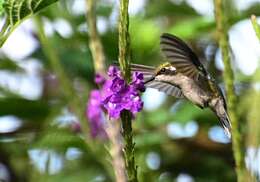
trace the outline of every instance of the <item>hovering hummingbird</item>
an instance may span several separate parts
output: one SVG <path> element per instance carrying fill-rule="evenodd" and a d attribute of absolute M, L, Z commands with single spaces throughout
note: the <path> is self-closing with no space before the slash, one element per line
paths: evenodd
<path fill-rule="evenodd" d="M 167 61 L 157 67 L 135 64 L 131 64 L 131 72 L 135 71 L 143 73 L 144 76 L 145 86 L 156 89 L 177 98 L 185 98 L 202 109 L 209 107 L 216 115 L 220 121 L 223 127 L 225 132 L 230 139 L 231 135 L 231 125 L 227 111 L 226 103 L 225 99 L 221 90 L 207 71 L 201 63 L 196 55 L 186 43 L 179 38 L 173 35 L 167 33 L 163 33 L 161 37 L 160 42 L 161 50 L 163 54 Z"/>

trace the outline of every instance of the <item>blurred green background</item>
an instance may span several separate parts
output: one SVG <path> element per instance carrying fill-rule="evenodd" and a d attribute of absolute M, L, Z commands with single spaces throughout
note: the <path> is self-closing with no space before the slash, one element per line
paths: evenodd
<path fill-rule="evenodd" d="M 105 139 L 93 139 L 96 145 L 96 154 L 90 153 L 89 148 L 85 145 L 78 118 L 75 114 L 77 110 L 84 110 L 90 89 L 97 88 L 93 81 L 94 75 L 93 61 L 88 44 L 89 39 L 85 16 L 86 11 L 85 0 L 62 0 L 41 11 L 37 16 L 43 17 L 43 28 L 54 51 L 57 55 L 71 85 L 77 92 L 72 95 L 81 101 L 81 105 L 70 104 L 71 98 L 65 93 L 69 92 L 60 82 L 41 46 L 35 22 L 32 17 L 27 20 L 13 32 L 0 51 L 0 181 L 22 182 L 27 181 L 61 181 L 65 182 L 106 181 L 113 181 L 113 173 L 109 155 L 107 151 L 108 143 Z M 185 100 L 179 100 L 152 89 L 148 89 L 143 95 L 144 109 L 133 122 L 136 158 L 136 163 L 138 167 L 138 177 L 140 181 L 181 182 L 231 182 L 236 180 L 234 165 L 230 141 L 225 135 L 213 113 L 209 109 L 201 110 Z M 147 65 L 159 65 L 163 60 L 159 46 L 159 36 L 164 32 L 175 34 L 185 40 L 195 51 L 206 68 L 223 88 L 222 76 L 223 66 L 217 41 L 213 2 L 209 0 L 164 0 L 160 1 L 152 0 L 130 0 L 130 27 L 132 62 Z M 260 175 L 260 158 L 258 133 L 260 132 L 258 124 L 254 125 L 259 117 L 258 106 L 259 84 L 258 61 L 260 57 L 260 45 L 251 25 L 249 18 L 251 14 L 260 15 L 260 1 L 246 0 L 231 0 L 226 2 L 228 26 L 235 78 L 235 85 L 238 98 L 237 110 L 243 138 L 246 164 L 253 174 Z M 101 38 L 106 56 L 106 67 L 118 59 L 118 0 L 98 0 L 97 5 L 97 25 Z"/>

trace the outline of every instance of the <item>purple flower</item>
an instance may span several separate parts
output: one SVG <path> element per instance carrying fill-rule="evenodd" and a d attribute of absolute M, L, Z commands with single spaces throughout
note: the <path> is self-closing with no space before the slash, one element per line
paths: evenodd
<path fill-rule="evenodd" d="M 144 79 L 143 74 L 138 72 L 134 72 L 133 77 L 132 75 L 132 80 L 133 80 L 131 84 L 132 85 L 138 90 L 142 92 L 146 91 L 145 90 L 144 81 L 143 81 Z"/>
<path fill-rule="evenodd" d="M 100 131 L 103 132 L 101 128 L 103 127 L 104 120 L 103 119 L 103 112 L 106 112 L 110 118 L 117 119 L 119 118 L 122 111 L 127 110 L 131 112 L 134 118 L 137 113 L 141 111 L 143 107 L 143 103 L 140 96 L 140 92 L 143 92 L 145 89 L 143 79 L 143 74 L 136 72 L 131 76 L 133 81 L 129 84 L 122 78 L 121 73 L 117 67 L 110 66 L 108 71 L 108 75 L 111 79 L 104 81 L 104 77 L 97 75 L 95 79 L 96 83 L 102 84 L 101 90 L 93 90 L 90 95 L 90 98 L 88 103 L 87 112 L 87 116 L 90 122 L 92 134 L 92 136 L 96 136 Z"/>
<path fill-rule="evenodd" d="M 104 90 L 103 91 L 106 96 L 102 101 L 104 107 L 108 113 L 109 117 L 116 119 L 120 118 L 120 114 L 123 110 L 127 110 L 129 111 L 135 116 L 137 112 L 140 112 L 143 106 L 143 103 L 140 97 L 139 92 L 145 90 L 143 79 L 143 74 L 136 72 L 133 75 L 133 80 L 129 85 L 122 79 L 120 71 L 115 67 L 110 67 L 108 73 L 109 75 L 112 79 L 112 81 L 108 87 Z M 109 94 L 105 93 L 108 92 Z"/>
<path fill-rule="evenodd" d="M 95 83 L 98 84 L 103 85 L 104 84 L 106 80 L 102 75 L 98 73 L 97 75 L 96 73 L 95 79 Z"/>
<path fill-rule="evenodd" d="M 121 77 L 121 73 L 119 69 L 118 68 L 114 66 L 110 66 L 107 73 L 109 77 Z"/>
<path fill-rule="evenodd" d="M 91 132 L 91 136 L 93 137 L 97 137 L 98 135 L 102 136 L 106 136 L 103 125 L 104 123 L 103 112 L 101 106 L 101 94 L 99 90 L 92 90 L 90 94 L 90 97 L 87 106 L 86 114 L 88 119 L 89 119 Z"/>
<path fill-rule="evenodd" d="M 127 89 L 127 85 L 125 81 L 119 77 L 115 77 L 112 81 L 112 84 L 110 88 L 113 93 L 117 93 L 125 89 L 126 87 Z"/>

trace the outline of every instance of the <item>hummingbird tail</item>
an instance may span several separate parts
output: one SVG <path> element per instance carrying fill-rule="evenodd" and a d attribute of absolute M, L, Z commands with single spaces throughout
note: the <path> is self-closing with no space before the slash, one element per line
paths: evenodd
<path fill-rule="evenodd" d="M 220 114 L 221 113 L 216 113 L 224 129 L 225 134 L 229 137 L 227 138 L 231 138 L 231 123 L 228 115 L 226 111 L 225 112 Z"/>
<path fill-rule="evenodd" d="M 215 113 L 219 120 L 221 124 L 224 129 L 225 134 L 229 137 L 227 138 L 231 138 L 231 124 L 227 110 L 225 99 L 223 96 L 221 97 L 215 98 L 210 101 L 209 104 L 210 107 L 213 112 Z M 221 91 L 220 93 L 222 93 Z"/>

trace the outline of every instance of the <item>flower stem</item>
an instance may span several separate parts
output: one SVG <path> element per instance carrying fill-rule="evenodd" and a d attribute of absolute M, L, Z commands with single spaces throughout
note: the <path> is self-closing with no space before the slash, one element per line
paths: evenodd
<path fill-rule="evenodd" d="M 89 28 L 89 44 L 94 62 L 95 71 L 98 73 L 106 74 L 105 73 L 105 57 L 102 44 L 97 30 L 96 21 L 96 13 L 95 11 L 96 1 L 90 0 L 86 0 L 86 14 L 87 24 Z"/>
<path fill-rule="evenodd" d="M 127 111 L 124 111 L 121 115 L 122 126 L 123 132 L 122 134 L 125 142 L 124 153 L 126 167 L 128 180 L 130 182 L 137 182 L 137 167 L 135 164 L 135 160 L 134 149 L 135 145 L 133 141 L 132 126 L 131 117 L 131 113 Z"/>
<path fill-rule="evenodd" d="M 129 27 L 129 19 L 128 8 L 129 0 L 120 0 L 120 8 L 119 27 L 118 26 L 119 34 L 119 64 L 125 79 L 129 82 L 130 80 L 130 44 Z"/>
<path fill-rule="evenodd" d="M 249 103 L 249 112 L 247 116 L 248 134 L 246 139 L 248 148 L 257 150 L 260 143 L 260 126 L 258 118 L 260 117 L 259 109 L 260 105 L 260 92 L 254 86 L 248 93 L 248 98 L 250 99 L 245 102 Z M 258 23 L 257 24 L 256 16 L 252 14 L 251 18 L 251 22 L 257 37 L 260 42 L 260 27 Z M 260 70 L 258 66 L 252 80 L 253 84 L 259 83 L 260 79 Z M 251 179 L 248 181 L 257 181 L 257 175 L 253 173 L 250 174 L 252 175 L 248 175 L 248 179 Z"/>
<path fill-rule="evenodd" d="M 130 80 L 130 47 L 129 24 L 129 19 L 128 8 L 129 0 L 120 0 L 120 7 L 119 28 L 119 61 L 120 67 L 124 76 L 125 80 L 129 82 Z M 127 111 L 124 111 L 121 115 L 121 120 L 122 124 L 124 143 L 125 141 L 124 152 L 125 162 L 127 173 L 128 181 L 131 182 L 137 182 L 137 166 L 135 165 L 134 146 L 132 130 L 131 113 Z"/>
<path fill-rule="evenodd" d="M 112 120 L 108 120 L 106 131 L 108 135 L 110 142 L 111 148 L 110 146 L 110 151 L 109 151 L 112 158 L 112 162 L 115 173 L 116 182 L 127 182 L 126 172 L 125 167 L 124 160 L 122 154 L 122 137 L 120 131 L 120 124 L 118 121 Z"/>
<path fill-rule="evenodd" d="M 251 16 L 251 21 L 255 32 L 257 37 L 259 40 L 260 42 L 260 27 L 258 23 L 257 22 L 256 16 L 254 15 Z"/>
<path fill-rule="evenodd" d="M 219 44 L 221 49 L 222 57 L 224 64 L 225 69 L 224 72 L 224 78 L 227 94 L 228 104 L 227 102 L 228 108 L 228 112 L 231 120 L 232 126 L 232 147 L 236 165 L 236 169 L 237 177 L 238 181 L 241 182 L 243 181 L 243 172 L 244 166 L 242 149 L 241 136 L 239 129 L 239 125 L 237 116 L 235 108 L 235 105 L 237 101 L 236 96 L 234 90 L 234 78 L 233 71 L 231 67 L 231 61 L 229 53 L 228 35 L 225 22 L 225 16 L 223 10 L 223 5 L 222 0 L 214 0 L 215 4 L 215 14 Z"/>
<path fill-rule="evenodd" d="M 105 55 L 103 49 L 102 43 L 97 30 L 96 21 L 96 14 L 95 10 L 96 2 L 95 0 L 86 0 L 86 16 L 87 22 L 89 29 L 89 44 L 91 51 L 94 63 L 95 72 L 98 73 L 105 75 Z M 117 121 L 107 119 L 107 126 L 105 129 L 108 135 L 108 137 L 110 141 L 110 148 L 109 152 L 112 158 L 112 162 L 116 180 L 118 182 L 126 182 L 126 175 L 124 162 L 122 152 L 122 145 L 121 143 L 122 137 L 120 134 L 120 123 Z"/>

